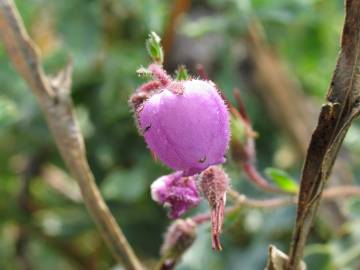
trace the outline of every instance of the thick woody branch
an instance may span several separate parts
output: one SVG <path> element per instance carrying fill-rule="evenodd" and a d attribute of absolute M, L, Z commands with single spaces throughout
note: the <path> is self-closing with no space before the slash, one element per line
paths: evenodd
<path fill-rule="evenodd" d="M 0 38 L 2 41 L 11 61 L 16 69 L 27 82 L 36 98 L 43 112 L 62 157 L 72 174 L 79 184 L 84 202 L 87 208 L 91 214 L 103 238 L 117 260 L 125 265 L 127 269 L 142 269 L 141 265 L 104 201 L 96 185 L 94 177 L 89 167 L 86 157 L 84 141 L 74 114 L 73 105 L 70 95 L 71 81 L 71 71 L 72 69 L 70 64 L 54 78 L 46 76 L 41 65 L 38 50 L 28 35 L 25 29 L 21 18 L 12 0 L 0 0 Z"/>
<path fill-rule="evenodd" d="M 359 62 L 360 46 L 360 1 L 356 0 L 346 0 L 346 14 L 341 45 L 341 50 L 330 86 L 327 98 L 327 103 L 322 107 L 316 128 L 312 136 L 305 161 L 301 181 L 296 222 L 293 234 L 293 238 L 291 248 L 289 254 L 289 260 L 288 269 L 299 269 L 299 265 L 302 257 L 307 237 L 311 228 L 315 214 L 316 214 L 322 193 L 344 138 L 352 122 L 359 114 L 359 97 L 360 91 L 359 70 L 360 66 Z"/>

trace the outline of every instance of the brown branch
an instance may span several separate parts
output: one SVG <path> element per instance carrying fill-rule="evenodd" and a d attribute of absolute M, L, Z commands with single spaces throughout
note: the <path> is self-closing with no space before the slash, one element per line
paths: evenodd
<path fill-rule="evenodd" d="M 168 56 L 173 45 L 175 35 L 176 31 L 176 28 L 182 15 L 188 11 L 191 5 L 191 0 L 176 0 L 172 2 L 171 12 L 169 15 L 169 19 L 165 32 L 163 36 L 162 44 L 165 56 Z"/>
<path fill-rule="evenodd" d="M 360 1 L 356 0 L 346 0 L 346 13 L 341 45 L 341 50 L 330 86 L 327 98 L 327 103 L 322 107 L 316 128 L 312 136 L 305 161 L 301 181 L 296 222 L 294 230 L 292 243 L 289 254 L 288 270 L 299 269 L 299 265 L 302 257 L 307 237 L 312 226 L 314 217 L 317 211 L 323 190 L 328 178 L 344 138 L 352 122 L 359 114 L 359 70 L 360 64 L 358 60 L 360 53 Z"/>
<path fill-rule="evenodd" d="M 243 171 L 249 180 L 260 189 L 267 192 L 276 193 L 289 193 L 291 194 L 293 192 L 288 192 L 270 184 L 267 179 L 264 178 L 257 169 L 253 162 L 249 161 L 250 162 L 244 162 L 241 164 Z"/>
<path fill-rule="evenodd" d="M 250 87 L 253 88 L 262 100 L 270 116 L 287 134 L 295 148 L 302 158 L 306 156 L 307 145 L 314 126 L 313 111 L 308 105 L 308 100 L 306 100 L 299 85 L 275 51 L 271 48 L 263 34 L 263 28 L 260 22 L 254 17 L 248 27 L 245 37 L 245 42 L 247 50 L 247 59 L 249 68 L 243 72 L 248 72 L 248 79 Z"/>
<path fill-rule="evenodd" d="M 244 127 L 245 131 L 246 137 L 243 141 L 235 136 L 232 136 L 231 141 L 231 154 L 234 161 L 238 163 L 241 167 L 244 173 L 251 182 L 253 184 L 263 191 L 275 193 L 294 193 L 292 192 L 287 192 L 273 185 L 265 178 L 262 175 L 258 170 L 256 164 L 256 148 L 255 137 L 258 135 L 253 130 L 250 120 L 247 115 L 245 107 L 241 99 L 239 90 L 235 89 L 233 93 L 237 104 L 237 108 L 236 109 L 221 91 L 224 101 L 225 99 L 229 109 L 231 115 L 241 122 Z"/>
<path fill-rule="evenodd" d="M 83 201 L 79 187 L 72 180 L 65 172 L 56 166 L 51 164 L 47 164 L 41 168 L 41 175 L 43 179 L 50 187 L 63 196 L 68 199 L 75 203 L 82 203 Z"/>
<path fill-rule="evenodd" d="M 123 262 L 127 269 L 142 269 L 141 264 L 126 239 L 104 201 L 96 185 L 94 177 L 89 167 L 86 157 L 84 142 L 77 122 L 73 110 L 73 104 L 70 96 L 71 80 L 71 65 L 69 65 L 53 79 L 46 76 L 40 63 L 40 58 L 35 45 L 27 34 L 21 18 L 12 0 L 0 0 L 0 37 L 13 64 L 16 69 L 27 82 L 36 97 L 54 137 L 58 148 L 62 157 L 72 174 L 78 183 L 86 206 L 93 218 L 103 238 L 112 252 L 114 256 L 119 262 Z"/>

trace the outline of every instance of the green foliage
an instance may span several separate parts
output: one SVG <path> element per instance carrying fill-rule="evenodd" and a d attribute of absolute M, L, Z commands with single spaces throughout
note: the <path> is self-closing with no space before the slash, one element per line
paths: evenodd
<path fill-rule="evenodd" d="M 17 121 L 19 117 L 19 113 L 17 110 L 16 106 L 13 101 L 3 96 L 0 96 L 0 131 L 13 124 Z"/>
<path fill-rule="evenodd" d="M 105 177 L 104 181 L 101 186 L 101 190 L 106 199 L 127 201 L 128 202 L 133 202 L 139 199 L 141 195 L 143 195 L 145 191 L 149 191 L 146 185 L 145 176 L 142 170 L 136 169 L 130 171 L 128 170 L 120 170 L 118 169 L 111 172 Z"/>
<path fill-rule="evenodd" d="M 297 192 L 299 188 L 297 182 L 288 174 L 284 171 L 276 168 L 266 168 L 265 172 L 273 181 L 278 187 L 287 192 L 291 192 L 295 193 Z"/>
<path fill-rule="evenodd" d="M 140 257 L 146 262 L 157 260 L 164 231 L 169 222 L 164 209 L 151 200 L 149 189 L 151 182 L 161 175 L 169 173 L 168 169 L 152 159 L 142 137 L 138 134 L 128 103 L 129 95 L 144 81 L 135 70 L 150 63 L 143 42 L 152 30 L 163 36 L 171 15 L 172 1 L 148 0 L 67 0 L 57 1 L 29 0 L 16 2 L 33 39 L 39 45 L 47 74 L 53 74 L 62 68 L 70 55 L 74 64 L 72 96 L 76 107 L 76 113 L 85 137 L 88 158 L 98 184 L 113 213 Z M 343 17 L 343 1 L 309 0 L 206 0 L 194 1 L 190 11 L 182 15 L 176 27 L 178 35 L 174 42 L 175 49 L 165 58 L 165 65 L 173 68 L 186 63 L 191 75 L 196 77 L 192 64 L 204 64 L 212 80 L 222 89 L 231 101 L 234 86 L 240 87 L 250 118 L 259 136 L 256 141 L 259 167 L 280 166 L 273 162 L 277 150 L 283 142 L 283 133 L 270 119 L 262 104 L 247 81 L 252 63 L 238 64 L 245 59 L 244 42 L 248 24 L 254 17 L 264 26 L 263 33 L 275 51 L 286 64 L 309 98 L 322 101 L 328 86 L 335 62 Z M 18 207 L 18 196 L 21 186 L 25 165 L 35 157 L 42 156 L 42 169 L 52 164 L 66 171 L 35 99 L 24 82 L 10 65 L 4 49 L 0 46 L 0 251 L 0 270 L 21 269 L 16 258 L 16 243 L 20 226 L 30 228 L 29 244 L 25 247 L 33 269 L 80 269 L 75 259 L 62 249 L 64 243 L 87 259 L 91 258 L 96 261 L 96 269 L 115 269 L 114 262 L 101 240 L 91 219 L 84 206 L 71 200 L 49 185 L 41 171 L 30 184 L 33 213 L 29 218 Z M 226 217 L 222 239 L 225 250 L 215 254 L 211 249 L 208 223 L 199 227 L 197 240 L 177 268 L 189 270 L 212 269 L 264 269 L 268 243 L 273 243 L 282 250 L 287 250 L 296 209 L 289 207 L 271 210 L 245 209 Z M 344 227 L 347 238 L 331 234 L 321 235 L 324 249 L 316 251 L 310 247 L 306 254 L 309 269 L 357 269 L 356 256 L 360 239 L 358 200 L 348 200 L 346 211 L 350 216 Z M 264 198 L 242 176 L 239 168 L 230 163 L 225 168 L 231 177 L 233 187 L 250 197 Z M 349 164 L 358 178 L 360 128 L 354 127 L 345 142 L 356 152 Z M 288 191 L 295 191 L 299 187 L 287 174 L 277 169 L 270 169 L 270 176 L 278 186 Z M 152 60 L 163 63 L 164 57 L 158 36 L 153 32 L 146 43 Z M 231 119 L 232 137 L 242 140 L 245 138 L 245 129 L 241 122 Z M 297 159 L 286 171 L 299 171 L 302 161 Z M 177 79 L 184 79 L 189 76 L 184 68 L 179 70 Z M 209 211 L 204 203 L 192 213 Z M 314 229 L 310 242 L 320 237 Z M 188 54 L 195 55 L 195 59 L 188 59 Z"/>

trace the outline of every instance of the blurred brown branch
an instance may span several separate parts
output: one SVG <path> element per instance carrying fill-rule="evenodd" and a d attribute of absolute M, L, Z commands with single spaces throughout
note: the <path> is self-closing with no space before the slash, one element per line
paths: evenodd
<path fill-rule="evenodd" d="M 37 154 L 27 159 L 25 166 L 22 170 L 20 175 L 20 179 L 21 183 L 19 192 L 17 197 L 17 201 L 19 209 L 24 219 L 27 220 L 30 218 L 32 212 L 35 208 L 30 198 L 30 192 L 29 190 L 31 182 L 34 178 L 39 173 L 41 165 L 43 161 L 43 154 Z M 29 270 L 33 269 L 27 254 L 27 247 L 29 240 L 29 235 L 27 231 L 23 226 L 19 226 L 19 230 L 15 244 L 15 248 L 17 260 L 19 267 L 24 270 Z"/>
<path fill-rule="evenodd" d="M 54 137 L 59 150 L 63 159 L 74 177 L 78 183 L 86 206 L 94 219 L 103 238 L 115 257 L 119 262 L 123 262 L 128 269 L 142 269 L 142 266 L 108 208 L 103 199 L 96 185 L 94 177 L 89 167 L 86 157 L 84 141 L 79 129 L 73 110 L 73 104 L 70 95 L 72 69 L 70 64 L 61 72 L 56 77 L 52 78 L 46 76 L 40 63 L 40 58 L 36 47 L 28 35 L 26 31 L 21 18 L 12 0 L 0 0 L 0 37 L 11 60 L 15 68 L 27 82 L 36 97 Z"/>
<path fill-rule="evenodd" d="M 41 171 L 41 175 L 46 183 L 53 189 L 66 198 L 70 200 L 75 203 L 82 203 L 83 201 L 79 187 L 77 186 L 75 182 L 71 181 L 72 179 L 62 170 L 54 165 L 50 164 L 47 164 L 42 167 Z"/>
<path fill-rule="evenodd" d="M 315 126 L 316 115 L 315 114 L 315 107 L 304 95 L 300 85 L 277 54 L 275 50 L 267 43 L 262 31 L 262 26 L 260 22 L 254 18 L 248 28 L 246 39 L 247 55 L 250 68 L 249 76 L 251 87 L 258 93 L 265 105 L 265 107 L 276 124 L 280 126 L 293 145 L 300 158 L 305 158 L 310 137 Z M 339 158 L 337 159 L 331 179 L 331 185 L 348 185 L 352 183 L 352 174 L 348 166 L 348 162 L 344 156 L 340 154 Z M 346 216 L 341 210 L 340 202 L 331 201 L 324 205 L 320 214 L 330 221 L 331 225 L 338 228 L 346 221 Z"/>
<path fill-rule="evenodd" d="M 276 52 L 267 42 L 263 34 L 263 28 L 260 22 L 255 17 L 249 24 L 245 37 L 247 53 L 247 59 L 250 68 L 244 72 L 248 72 L 251 86 L 261 98 L 275 123 L 277 123 L 288 135 L 295 148 L 302 158 L 306 156 L 307 145 L 315 123 L 314 116 L 314 112 L 308 101 L 305 97 L 300 86 L 285 65 L 278 56 Z"/>
<path fill-rule="evenodd" d="M 340 53 L 327 96 L 327 102 L 322 107 L 319 117 L 317 126 L 312 136 L 306 157 L 301 180 L 296 223 L 294 228 L 292 244 L 289 254 L 289 262 L 287 268 L 291 270 L 299 269 L 299 265 L 302 258 L 306 240 L 312 225 L 314 217 L 317 211 L 324 188 L 344 138 L 351 125 L 352 121 L 358 117 L 360 113 L 359 100 L 360 92 L 359 83 L 359 72 L 360 64 L 358 60 L 360 53 L 360 1 L 354 0 L 346 0 L 346 12 L 341 45 L 341 49 Z"/>
<path fill-rule="evenodd" d="M 167 57 L 173 45 L 174 39 L 176 33 L 176 29 L 178 25 L 180 19 L 182 15 L 184 15 L 189 9 L 191 5 L 191 0 L 174 0 L 172 4 L 172 7 L 171 12 L 169 16 L 169 20 L 163 36 L 163 42 L 162 42 L 164 53 L 166 58 L 164 59 L 168 59 Z"/>
<path fill-rule="evenodd" d="M 35 177 L 39 175 L 41 171 L 41 167 L 45 160 L 45 154 L 41 151 L 38 153 L 29 157 L 26 161 L 25 167 L 22 170 L 20 176 L 21 184 L 18 196 L 18 205 L 22 215 L 21 221 L 24 221 L 19 224 L 19 229 L 15 245 L 16 255 L 20 269 L 27 270 L 33 269 L 31 262 L 28 256 L 27 246 L 31 238 L 36 238 L 41 240 L 54 249 L 65 255 L 66 257 L 81 269 L 91 270 L 96 269 L 96 261 L 93 255 L 89 256 L 83 255 L 78 249 L 74 247 L 67 241 L 63 241 L 54 237 L 46 235 L 40 228 L 33 224 L 31 217 L 35 211 L 37 211 L 39 207 L 34 204 L 30 191 L 30 186 Z"/>

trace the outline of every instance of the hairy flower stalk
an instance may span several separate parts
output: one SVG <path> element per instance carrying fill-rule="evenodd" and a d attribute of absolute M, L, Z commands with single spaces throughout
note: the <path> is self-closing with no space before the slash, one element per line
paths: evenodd
<path fill-rule="evenodd" d="M 172 174 L 163 176 L 154 181 L 151 187 L 151 191 L 152 199 L 170 209 L 168 214 L 170 218 L 174 219 L 179 217 L 188 210 L 196 206 L 200 203 L 201 199 L 197 190 L 195 180 L 195 176 L 183 177 L 182 172 L 179 171 Z"/>
<path fill-rule="evenodd" d="M 226 192 L 229 186 L 229 179 L 227 175 L 224 171 L 221 166 L 212 166 L 207 169 L 201 173 L 199 183 L 201 191 L 202 191 L 210 206 L 211 210 L 212 241 L 212 247 L 217 250 L 221 250 L 220 237 L 224 216 L 224 212 L 226 201 Z"/>

